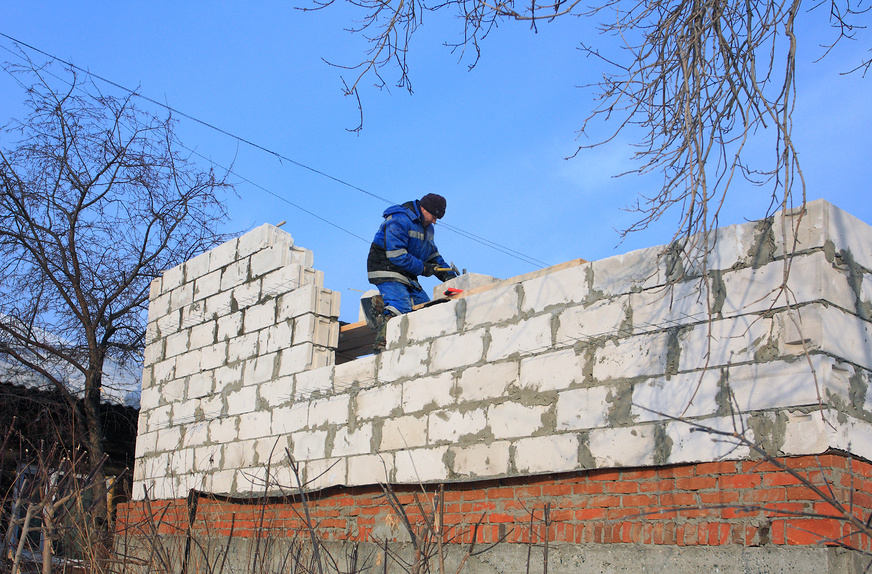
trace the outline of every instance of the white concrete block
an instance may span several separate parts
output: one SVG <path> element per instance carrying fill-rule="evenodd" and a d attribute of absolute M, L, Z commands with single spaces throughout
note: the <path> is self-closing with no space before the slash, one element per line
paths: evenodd
<path fill-rule="evenodd" d="M 372 419 L 378 417 L 388 417 L 396 410 L 400 409 L 402 402 L 402 386 L 397 384 L 391 385 L 384 385 L 360 391 L 355 399 L 356 418 L 363 420 Z"/>
<path fill-rule="evenodd" d="M 226 316 L 236 312 L 233 307 L 232 301 L 233 297 L 233 291 L 220 292 L 205 299 L 205 309 L 204 316 L 210 320 Z"/>
<path fill-rule="evenodd" d="M 220 417 L 224 411 L 224 397 L 218 394 L 214 394 L 200 399 L 200 408 L 203 414 L 203 419 L 207 421 L 211 421 Z"/>
<path fill-rule="evenodd" d="M 582 382 L 584 378 L 583 371 L 584 357 L 576 354 L 575 348 L 568 348 L 521 359 L 520 364 L 520 374 L 518 384 L 521 388 L 544 392 L 565 389 L 574 384 Z"/>
<path fill-rule="evenodd" d="M 135 448 L 135 456 L 138 460 L 142 458 L 148 453 L 154 452 L 156 448 L 157 431 L 152 431 L 150 432 L 140 432 L 137 437 Z"/>
<path fill-rule="evenodd" d="M 522 283 L 523 293 L 522 311 L 526 313 L 537 313 L 553 305 L 565 305 L 569 303 L 581 303 L 589 294 L 588 277 L 590 266 L 585 263 L 549 273 Z"/>
<path fill-rule="evenodd" d="M 333 486 L 346 484 L 347 468 L 347 462 L 345 458 L 332 459 L 327 459 L 311 461 L 306 464 L 306 488 L 314 490 Z"/>
<path fill-rule="evenodd" d="M 308 405 L 304 403 L 285 407 L 280 407 L 273 410 L 271 434 L 276 435 L 284 435 L 296 432 L 304 428 L 308 425 Z"/>
<path fill-rule="evenodd" d="M 182 444 L 181 427 L 166 427 L 158 430 L 158 435 L 156 443 L 156 450 L 159 452 L 164 452 L 168 451 L 173 452 L 180 448 Z"/>
<path fill-rule="evenodd" d="M 181 312 L 177 310 L 178 311 L 172 311 L 165 315 L 158 318 L 155 322 L 160 334 L 160 336 L 165 338 L 178 332 L 180 328 Z"/>
<path fill-rule="evenodd" d="M 162 277 L 157 277 L 152 280 L 149 285 L 149 300 L 152 301 L 158 297 L 162 294 Z"/>
<path fill-rule="evenodd" d="M 145 348 L 143 356 L 143 365 L 147 367 L 164 359 L 163 341 L 157 341 L 147 345 Z"/>
<path fill-rule="evenodd" d="M 661 259 L 661 253 L 665 250 L 665 246 L 657 246 L 625 253 L 593 262 L 587 266 L 590 270 L 592 275 L 592 282 L 589 278 L 591 293 L 609 297 L 647 289 L 664 284 L 669 271 L 666 267 L 665 261 Z"/>
<path fill-rule="evenodd" d="M 837 252 L 847 248 L 857 263 L 868 269 L 872 268 L 872 228 L 864 222 L 824 200 L 816 200 L 808 203 L 799 225 L 798 233 L 793 231 L 789 232 L 786 246 L 788 251 L 792 248 L 794 237 L 799 241 L 797 249 L 802 250 L 823 246 L 828 239 L 833 242 Z M 799 211 L 795 208 L 784 222 L 776 215 L 773 227 L 774 236 L 780 239 L 783 225 L 790 229 L 796 229 Z M 779 243 L 776 253 L 778 257 L 785 251 Z"/>
<path fill-rule="evenodd" d="M 221 281 L 221 290 L 225 292 L 241 285 L 249 280 L 249 260 L 248 258 L 235 261 L 222 270 Z"/>
<path fill-rule="evenodd" d="M 260 276 L 282 267 L 290 262 L 290 250 L 283 245 L 272 245 L 251 255 L 251 261 L 250 265 L 252 277 Z"/>
<path fill-rule="evenodd" d="M 184 282 L 184 265 L 178 265 L 174 267 L 164 271 L 162 275 L 162 284 L 163 292 L 167 293 L 181 286 Z"/>
<path fill-rule="evenodd" d="M 655 446 L 654 426 L 650 425 L 629 427 L 614 427 L 592 430 L 589 435 L 589 448 L 597 468 L 618 468 L 652 466 L 655 462 L 654 458 Z"/>
<path fill-rule="evenodd" d="M 465 301 L 464 331 L 483 325 L 507 322 L 518 316 L 519 310 L 519 288 L 517 284 L 511 284 L 500 287 L 496 287 L 484 292 L 468 296 Z"/>
<path fill-rule="evenodd" d="M 599 301 L 586 308 L 582 306 L 575 306 L 567 308 L 558 314 L 557 344 L 562 345 L 572 344 L 577 341 L 586 341 L 599 337 L 616 335 L 625 319 L 627 314 L 627 297 L 618 297 L 613 299 Z"/>
<path fill-rule="evenodd" d="M 189 282 L 193 282 L 197 279 L 209 273 L 209 252 L 205 252 L 190 259 L 184 263 L 184 267 L 185 281 Z"/>
<path fill-rule="evenodd" d="M 209 266 L 208 271 L 213 271 L 221 269 L 233 263 L 237 258 L 237 249 L 238 239 L 234 238 L 214 248 L 208 252 L 209 256 Z"/>
<path fill-rule="evenodd" d="M 323 288 L 324 275 L 322 271 L 304 268 L 303 273 L 303 278 L 302 280 L 303 284 L 311 284 L 316 285 L 320 288 Z"/>
<path fill-rule="evenodd" d="M 284 377 L 263 382 L 258 388 L 260 400 L 267 404 L 265 405 L 272 409 L 287 403 L 291 400 L 293 393 L 293 381 L 292 377 Z"/>
<path fill-rule="evenodd" d="M 777 361 L 768 363 L 737 366 L 729 369 L 729 383 L 739 409 L 743 412 L 768 409 L 809 405 L 818 405 L 820 400 L 826 403 L 831 394 L 847 398 L 850 392 L 850 377 L 854 371 L 829 357 L 820 355 L 811 355 L 811 368 L 808 362 L 803 356 L 791 362 Z M 816 381 L 812 371 L 812 366 L 816 374 Z"/>
<path fill-rule="evenodd" d="M 510 443 L 506 441 L 499 441 L 487 444 L 481 443 L 465 447 L 451 447 L 450 451 L 454 454 L 454 460 L 452 468 L 453 473 L 460 476 L 472 478 L 477 477 L 493 477 L 507 474 L 509 470 L 510 452 Z"/>
<path fill-rule="evenodd" d="M 170 358 L 170 359 L 157 363 L 152 367 L 153 371 L 153 383 L 159 385 L 175 377 L 175 358 Z"/>
<path fill-rule="evenodd" d="M 557 417 L 556 422 L 557 430 L 582 430 L 605 426 L 608 421 L 608 415 L 613 391 L 611 387 L 605 386 L 599 386 L 568 390 L 559 393 L 556 408 Z"/>
<path fill-rule="evenodd" d="M 148 313 L 148 322 L 152 322 L 156 321 L 170 312 L 171 294 L 167 293 L 154 297 L 152 297 L 149 302 Z"/>
<path fill-rule="evenodd" d="M 632 314 L 633 333 L 645 333 L 679 325 L 706 322 L 709 316 L 707 298 L 711 299 L 711 294 L 706 292 L 705 286 L 698 279 L 690 279 L 682 282 L 629 295 L 629 304 Z M 616 324 L 613 330 L 617 330 Z"/>
<path fill-rule="evenodd" d="M 216 323 L 212 322 L 208 322 L 195 326 L 190 329 L 189 344 L 189 349 L 197 349 L 212 344 L 216 342 Z"/>
<path fill-rule="evenodd" d="M 200 371 L 200 361 L 202 353 L 198 348 L 181 354 L 176 359 L 176 363 L 175 376 L 181 378 Z"/>
<path fill-rule="evenodd" d="M 316 314 L 327 317 L 339 318 L 341 296 L 339 292 L 326 289 L 320 289 L 319 291 L 316 309 Z"/>
<path fill-rule="evenodd" d="M 206 370 L 216 369 L 226 364 L 227 360 L 227 352 L 228 342 L 220 342 L 201 349 L 201 359 L 200 361 L 201 369 Z"/>
<path fill-rule="evenodd" d="M 207 475 L 205 484 L 209 487 L 203 489 L 210 492 L 227 494 L 233 492 L 235 488 L 235 483 L 236 471 L 233 469 L 214 472 Z"/>
<path fill-rule="evenodd" d="M 238 258 L 246 257 L 274 245 L 282 245 L 285 249 L 289 249 L 294 244 L 290 234 L 271 224 L 263 224 L 238 238 Z"/>
<path fill-rule="evenodd" d="M 786 410 L 781 413 L 787 417 L 787 422 L 782 445 L 779 450 L 787 455 L 801 455 L 823 453 L 831 447 L 831 429 L 830 424 L 838 424 L 836 413 L 825 411 L 817 411 L 804 413 Z"/>
<path fill-rule="evenodd" d="M 413 448 L 427 445 L 427 418 L 418 416 L 403 416 L 384 420 L 382 431 L 382 439 L 378 451 L 386 451 Z"/>
<path fill-rule="evenodd" d="M 170 309 L 175 310 L 180 309 L 193 302 L 193 283 L 186 283 L 174 289 L 170 294 L 171 298 Z"/>
<path fill-rule="evenodd" d="M 350 485 L 368 485 L 389 482 L 394 469 L 394 464 L 393 455 L 389 453 L 379 453 L 359 456 L 352 456 L 347 458 L 347 483 Z"/>
<path fill-rule="evenodd" d="M 440 410 L 429 413 L 428 419 L 428 436 L 430 445 L 445 441 L 456 443 L 458 439 L 483 432 L 487 425 L 487 420 L 483 410 L 473 410 L 464 412 Z"/>
<path fill-rule="evenodd" d="M 242 373 L 243 365 L 240 363 L 232 365 L 224 366 L 219 368 L 214 371 L 215 383 L 215 388 L 216 392 L 220 392 L 224 389 L 232 385 L 236 384 L 242 380 Z"/>
<path fill-rule="evenodd" d="M 264 297 L 279 298 L 287 294 L 292 293 L 303 285 L 304 277 L 303 268 L 298 265 L 286 265 L 263 276 L 262 281 L 262 293 Z"/>
<path fill-rule="evenodd" d="M 808 351 L 818 350 L 872 370 L 872 323 L 863 320 L 853 314 L 847 313 L 835 307 L 814 304 L 778 314 L 775 319 L 777 328 L 780 355 L 801 355 Z"/>
<path fill-rule="evenodd" d="M 148 415 L 147 431 L 150 432 L 155 430 L 159 430 L 167 428 L 171 425 L 171 405 L 162 405 L 151 410 Z"/>
<path fill-rule="evenodd" d="M 431 307 L 420 309 L 409 315 L 408 320 L 407 337 L 409 341 L 421 341 L 457 332 L 457 302 L 449 300 L 449 302 L 437 304 Z"/>
<path fill-rule="evenodd" d="M 239 423 L 241 417 L 226 417 L 211 421 L 209 424 L 209 434 L 211 442 L 221 444 L 231 442 L 237 440 L 238 436 L 237 424 Z"/>
<path fill-rule="evenodd" d="M 421 376 L 426 373 L 426 363 L 429 358 L 429 344 L 407 345 L 397 349 L 387 350 L 379 355 L 378 368 L 378 377 L 380 382 L 391 382 L 406 378 Z M 389 325 L 395 321 L 389 321 Z"/>
<path fill-rule="evenodd" d="M 599 381 L 644 376 L 657 376 L 666 373 L 668 345 L 668 335 L 664 333 L 638 335 L 616 341 L 610 340 L 605 342 L 604 346 L 596 350 L 594 361 L 593 372 L 594 379 Z"/>
<path fill-rule="evenodd" d="M 260 438 L 264 436 L 266 429 L 270 429 L 272 425 L 271 415 L 271 411 L 256 411 L 250 413 L 245 416 L 240 418 L 239 429 L 239 438 L 243 440 Z"/>
<path fill-rule="evenodd" d="M 165 357 L 173 357 L 188 351 L 188 342 L 189 332 L 186 330 L 175 334 L 165 337 Z"/>
<path fill-rule="evenodd" d="M 579 465 L 578 456 L 579 445 L 577 436 L 572 434 L 525 438 L 517 441 L 513 444 L 515 465 L 517 472 L 535 474 L 549 472 L 571 471 L 577 469 Z"/>
<path fill-rule="evenodd" d="M 220 469 L 221 461 L 221 445 L 209 445 L 194 449 L 194 470 L 201 472 L 210 472 Z"/>
<path fill-rule="evenodd" d="M 296 400 L 306 400 L 314 396 L 324 396 L 332 393 L 333 387 L 333 366 L 328 366 L 298 373 L 294 378 L 295 382 L 294 395 Z"/>
<path fill-rule="evenodd" d="M 466 272 L 454 278 L 433 287 L 432 298 L 441 297 L 447 289 L 452 288 L 467 291 L 495 283 L 499 282 L 502 280 L 492 276 L 482 274 Z"/>
<path fill-rule="evenodd" d="M 181 328 L 184 329 L 199 326 L 208 320 L 205 314 L 205 301 L 196 301 L 191 304 L 186 306 L 181 309 Z"/>
<path fill-rule="evenodd" d="M 517 354 L 523 356 L 541 353 L 552 346 L 552 314 L 543 314 L 525 320 L 515 324 L 502 326 L 494 326 L 489 329 L 491 341 L 486 352 L 486 361 L 491 362 Z"/>
<path fill-rule="evenodd" d="M 332 449 L 330 456 L 337 457 L 345 457 L 353 455 L 372 454 L 372 424 L 365 424 L 350 432 L 349 427 L 344 425 L 337 428 Z"/>
<path fill-rule="evenodd" d="M 189 400 L 203 397 L 212 393 L 214 388 L 214 383 L 213 374 L 210 372 L 201 372 L 193 374 L 188 378 L 187 385 L 186 396 Z"/>
<path fill-rule="evenodd" d="M 747 457 L 749 453 L 748 447 L 740 446 L 736 440 L 728 436 L 706 432 L 699 427 L 690 425 L 682 421 L 674 421 L 666 424 L 666 435 L 671 441 L 671 452 L 668 458 L 668 464 L 674 464 L 718 460 L 723 458 L 736 459 Z M 706 428 L 727 433 L 740 432 L 748 426 L 743 426 L 739 416 L 735 419 L 728 417 L 717 417 L 693 421 Z M 749 439 L 753 441 L 753 433 L 749 430 L 747 434 Z"/>
<path fill-rule="evenodd" d="M 292 348 L 282 350 L 278 353 L 280 362 L 278 376 L 285 376 L 304 371 L 313 365 L 314 353 L 314 345 L 310 343 L 303 344 L 290 347 Z"/>
<path fill-rule="evenodd" d="M 317 431 L 302 431 L 293 433 L 291 437 L 293 442 L 293 446 L 292 453 L 296 461 L 309 461 L 311 460 L 325 458 L 325 449 L 328 430 L 319 430 Z"/>
<path fill-rule="evenodd" d="M 243 372 L 243 384 L 247 386 L 259 384 L 273 379 L 276 375 L 277 353 L 265 355 L 259 355 L 252 359 L 246 360 Z"/>
<path fill-rule="evenodd" d="M 481 362 L 484 352 L 484 339 L 486 331 L 482 328 L 474 331 L 440 337 L 432 342 L 430 366 L 430 372 L 437 372 L 471 365 Z"/>
<path fill-rule="evenodd" d="M 785 306 L 788 298 L 792 304 L 821 300 L 825 300 L 845 309 L 854 309 L 854 294 L 849 286 L 846 272 L 835 269 L 827 260 L 824 253 L 816 252 L 808 255 L 797 256 L 792 259 L 790 273 L 788 280 L 789 292 L 780 290 L 785 270 L 784 261 L 777 261 L 756 269 L 743 269 L 723 274 L 723 281 L 726 293 L 723 305 L 723 316 L 730 316 L 741 313 L 758 312 Z"/>
<path fill-rule="evenodd" d="M 314 254 L 311 250 L 296 246 L 291 247 L 291 261 L 304 267 L 309 268 L 314 267 Z"/>
<path fill-rule="evenodd" d="M 862 276 L 859 300 L 861 304 L 872 305 L 872 273 L 867 273 Z"/>
<path fill-rule="evenodd" d="M 229 339 L 227 343 L 227 360 L 229 364 L 250 359 L 258 355 L 260 351 L 259 346 L 259 336 L 256 332 L 240 336 L 233 339 Z"/>
<path fill-rule="evenodd" d="M 287 292 L 279 296 L 278 307 L 278 319 L 280 320 L 293 318 L 307 313 L 311 313 L 315 312 L 318 306 L 318 287 L 314 285 L 304 285 Z"/>
<path fill-rule="evenodd" d="M 257 387 L 253 386 L 245 386 L 238 390 L 232 392 L 227 395 L 227 411 L 228 415 L 238 415 L 248 413 L 253 413 L 257 407 Z"/>
<path fill-rule="evenodd" d="M 530 436 L 543 429 L 543 416 L 551 409 L 547 405 L 535 405 L 529 406 L 514 402 L 505 402 L 487 407 L 487 423 L 495 439 L 522 437 Z"/>
<path fill-rule="evenodd" d="M 275 304 L 275 300 L 269 300 L 263 303 L 249 307 L 244 311 L 243 326 L 243 332 L 247 334 L 276 324 Z"/>
<path fill-rule="evenodd" d="M 315 399 L 310 402 L 309 407 L 309 427 L 316 428 L 332 425 L 344 425 L 348 424 L 350 399 L 349 395 L 338 395 L 321 399 Z"/>
<path fill-rule="evenodd" d="M 701 233 L 694 236 L 690 250 L 690 258 L 683 258 L 682 263 L 688 275 L 697 276 L 703 273 L 702 254 L 707 251 L 705 270 L 727 270 L 740 263 L 746 262 L 748 258 L 748 251 L 754 241 L 754 232 L 755 222 L 747 223 L 720 228 L 709 232 L 707 237 Z"/>
<path fill-rule="evenodd" d="M 409 380 L 402 383 L 402 409 L 404 413 L 411 413 L 419 411 L 431 406 L 442 407 L 455 403 L 452 394 L 454 388 L 453 373 L 444 373 L 436 376 L 418 378 Z"/>
<path fill-rule="evenodd" d="M 316 346 L 334 348 L 338 345 L 339 331 L 339 325 L 336 319 L 317 316 L 313 314 L 305 314 L 294 319 L 293 338 L 294 345 L 309 341 L 313 342 Z"/>
<path fill-rule="evenodd" d="M 215 295 L 220 291 L 221 285 L 221 272 L 217 270 L 201 277 L 198 277 L 194 283 L 193 295 L 194 301 L 199 301 Z"/>
<path fill-rule="evenodd" d="M 171 380 L 162 385 L 161 390 L 161 394 L 164 401 L 171 403 L 184 400 L 187 378 L 177 378 L 172 380 Z"/>
<path fill-rule="evenodd" d="M 341 392 L 355 385 L 359 388 L 364 388 L 372 386 L 376 383 L 375 369 L 376 361 L 376 355 L 370 355 L 340 364 L 334 366 L 334 391 Z"/>
<path fill-rule="evenodd" d="M 178 479 L 182 478 L 193 466 L 193 449 L 180 448 L 171 454 L 170 461 L 170 473 Z"/>
<path fill-rule="evenodd" d="M 665 419 L 670 416 L 693 418 L 714 415 L 719 408 L 717 397 L 720 391 L 719 382 L 722 376 L 721 369 L 709 369 L 711 370 L 682 373 L 668 377 L 652 378 L 633 386 L 632 413 L 633 419 L 638 422 L 645 422 Z"/>
<path fill-rule="evenodd" d="M 448 470 L 443 460 L 448 446 L 435 448 L 423 449 L 415 449 L 397 452 L 395 456 L 396 472 L 396 480 L 401 483 L 419 483 L 444 480 L 448 477 Z"/>
<path fill-rule="evenodd" d="M 754 361 L 756 352 L 774 340 L 772 329 L 773 324 L 772 319 L 753 315 L 743 315 L 726 319 L 698 324 L 691 329 L 683 331 L 679 334 L 680 352 L 678 371 L 686 371 Z"/>
<path fill-rule="evenodd" d="M 519 363 L 515 361 L 507 361 L 499 363 L 490 363 L 477 367 L 473 367 L 463 371 L 457 381 L 457 386 L 460 391 L 458 401 L 463 402 L 503 397 L 509 385 L 517 384 L 518 378 Z"/>

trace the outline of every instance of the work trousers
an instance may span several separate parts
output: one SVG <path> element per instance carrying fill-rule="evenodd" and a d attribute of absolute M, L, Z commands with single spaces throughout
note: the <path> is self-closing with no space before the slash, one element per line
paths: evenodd
<path fill-rule="evenodd" d="M 385 303 L 385 309 L 384 314 L 388 316 L 394 316 L 410 312 L 414 305 L 428 302 L 430 300 L 428 296 L 417 282 L 413 282 L 412 286 L 397 282 L 386 282 L 376 285 Z"/>

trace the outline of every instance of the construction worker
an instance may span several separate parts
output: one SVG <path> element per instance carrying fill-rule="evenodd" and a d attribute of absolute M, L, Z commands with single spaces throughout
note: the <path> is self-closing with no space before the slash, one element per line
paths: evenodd
<path fill-rule="evenodd" d="M 418 282 L 418 276 L 435 276 L 443 282 L 457 276 L 440 255 L 434 242 L 434 222 L 444 216 L 447 201 L 438 194 L 428 194 L 420 199 L 393 206 L 383 212 L 384 219 L 373 240 L 367 260 L 368 281 L 376 285 L 383 300 L 383 311 L 377 314 L 377 331 L 374 352 L 379 354 L 385 347 L 386 324 L 388 318 L 412 311 L 413 306 L 428 302 L 429 298 Z"/>

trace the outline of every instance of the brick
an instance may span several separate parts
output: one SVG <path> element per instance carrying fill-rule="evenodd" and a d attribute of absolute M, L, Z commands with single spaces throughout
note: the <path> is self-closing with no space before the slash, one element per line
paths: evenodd
<path fill-rule="evenodd" d="M 495 439 L 530 436 L 543 429 L 543 419 L 549 410 L 549 406 L 541 405 L 529 406 L 513 402 L 507 402 L 489 406 L 487 410 L 487 424 Z"/>
<path fill-rule="evenodd" d="M 475 401 L 500 397 L 504 396 L 509 385 L 515 384 L 518 378 L 519 364 L 516 360 L 498 363 L 490 363 L 477 367 L 472 367 L 463 371 L 458 378 L 457 385 L 459 392 L 459 401 Z"/>
<path fill-rule="evenodd" d="M 489 331 L 491 341 L 486 353 L 486 361 L 492 362 L 515 355 L 530 355 L 544 352 L 552 346 L 552 314 L 543 314 L 512 325 L 503 325 L 491 327 Z"/>
<path fill-rule="evenodd" d="M 484 337 L 486 332 L 482 329 L 459 334 L 443 336 L 433 341 L 432 346 L 430 364 L 430 372 L 436 372 L 469 366 L 481 362 L 484 352 Z"/>
<path fill-rule="evenodd" d="M 584 357 L 576 354 L 573 348 L 545 353 L 530 357 L 523 358 L 520 363 L 520 374 L 518 385 L 522 388 L 542 392 L 565 389 L 584 380 L 583 368 Z"/>

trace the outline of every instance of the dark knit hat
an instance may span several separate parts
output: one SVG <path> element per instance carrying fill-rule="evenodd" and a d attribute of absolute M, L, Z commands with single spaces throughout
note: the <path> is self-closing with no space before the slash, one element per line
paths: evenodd
<path fill-rule="evenodd" d="M 442 218 L 444 216 L 446 208 L 446 202 L 445 198 L 439 195 L 430 193 L 420 199 L 419 204 L 422 207 L 438 219 Z"/>

